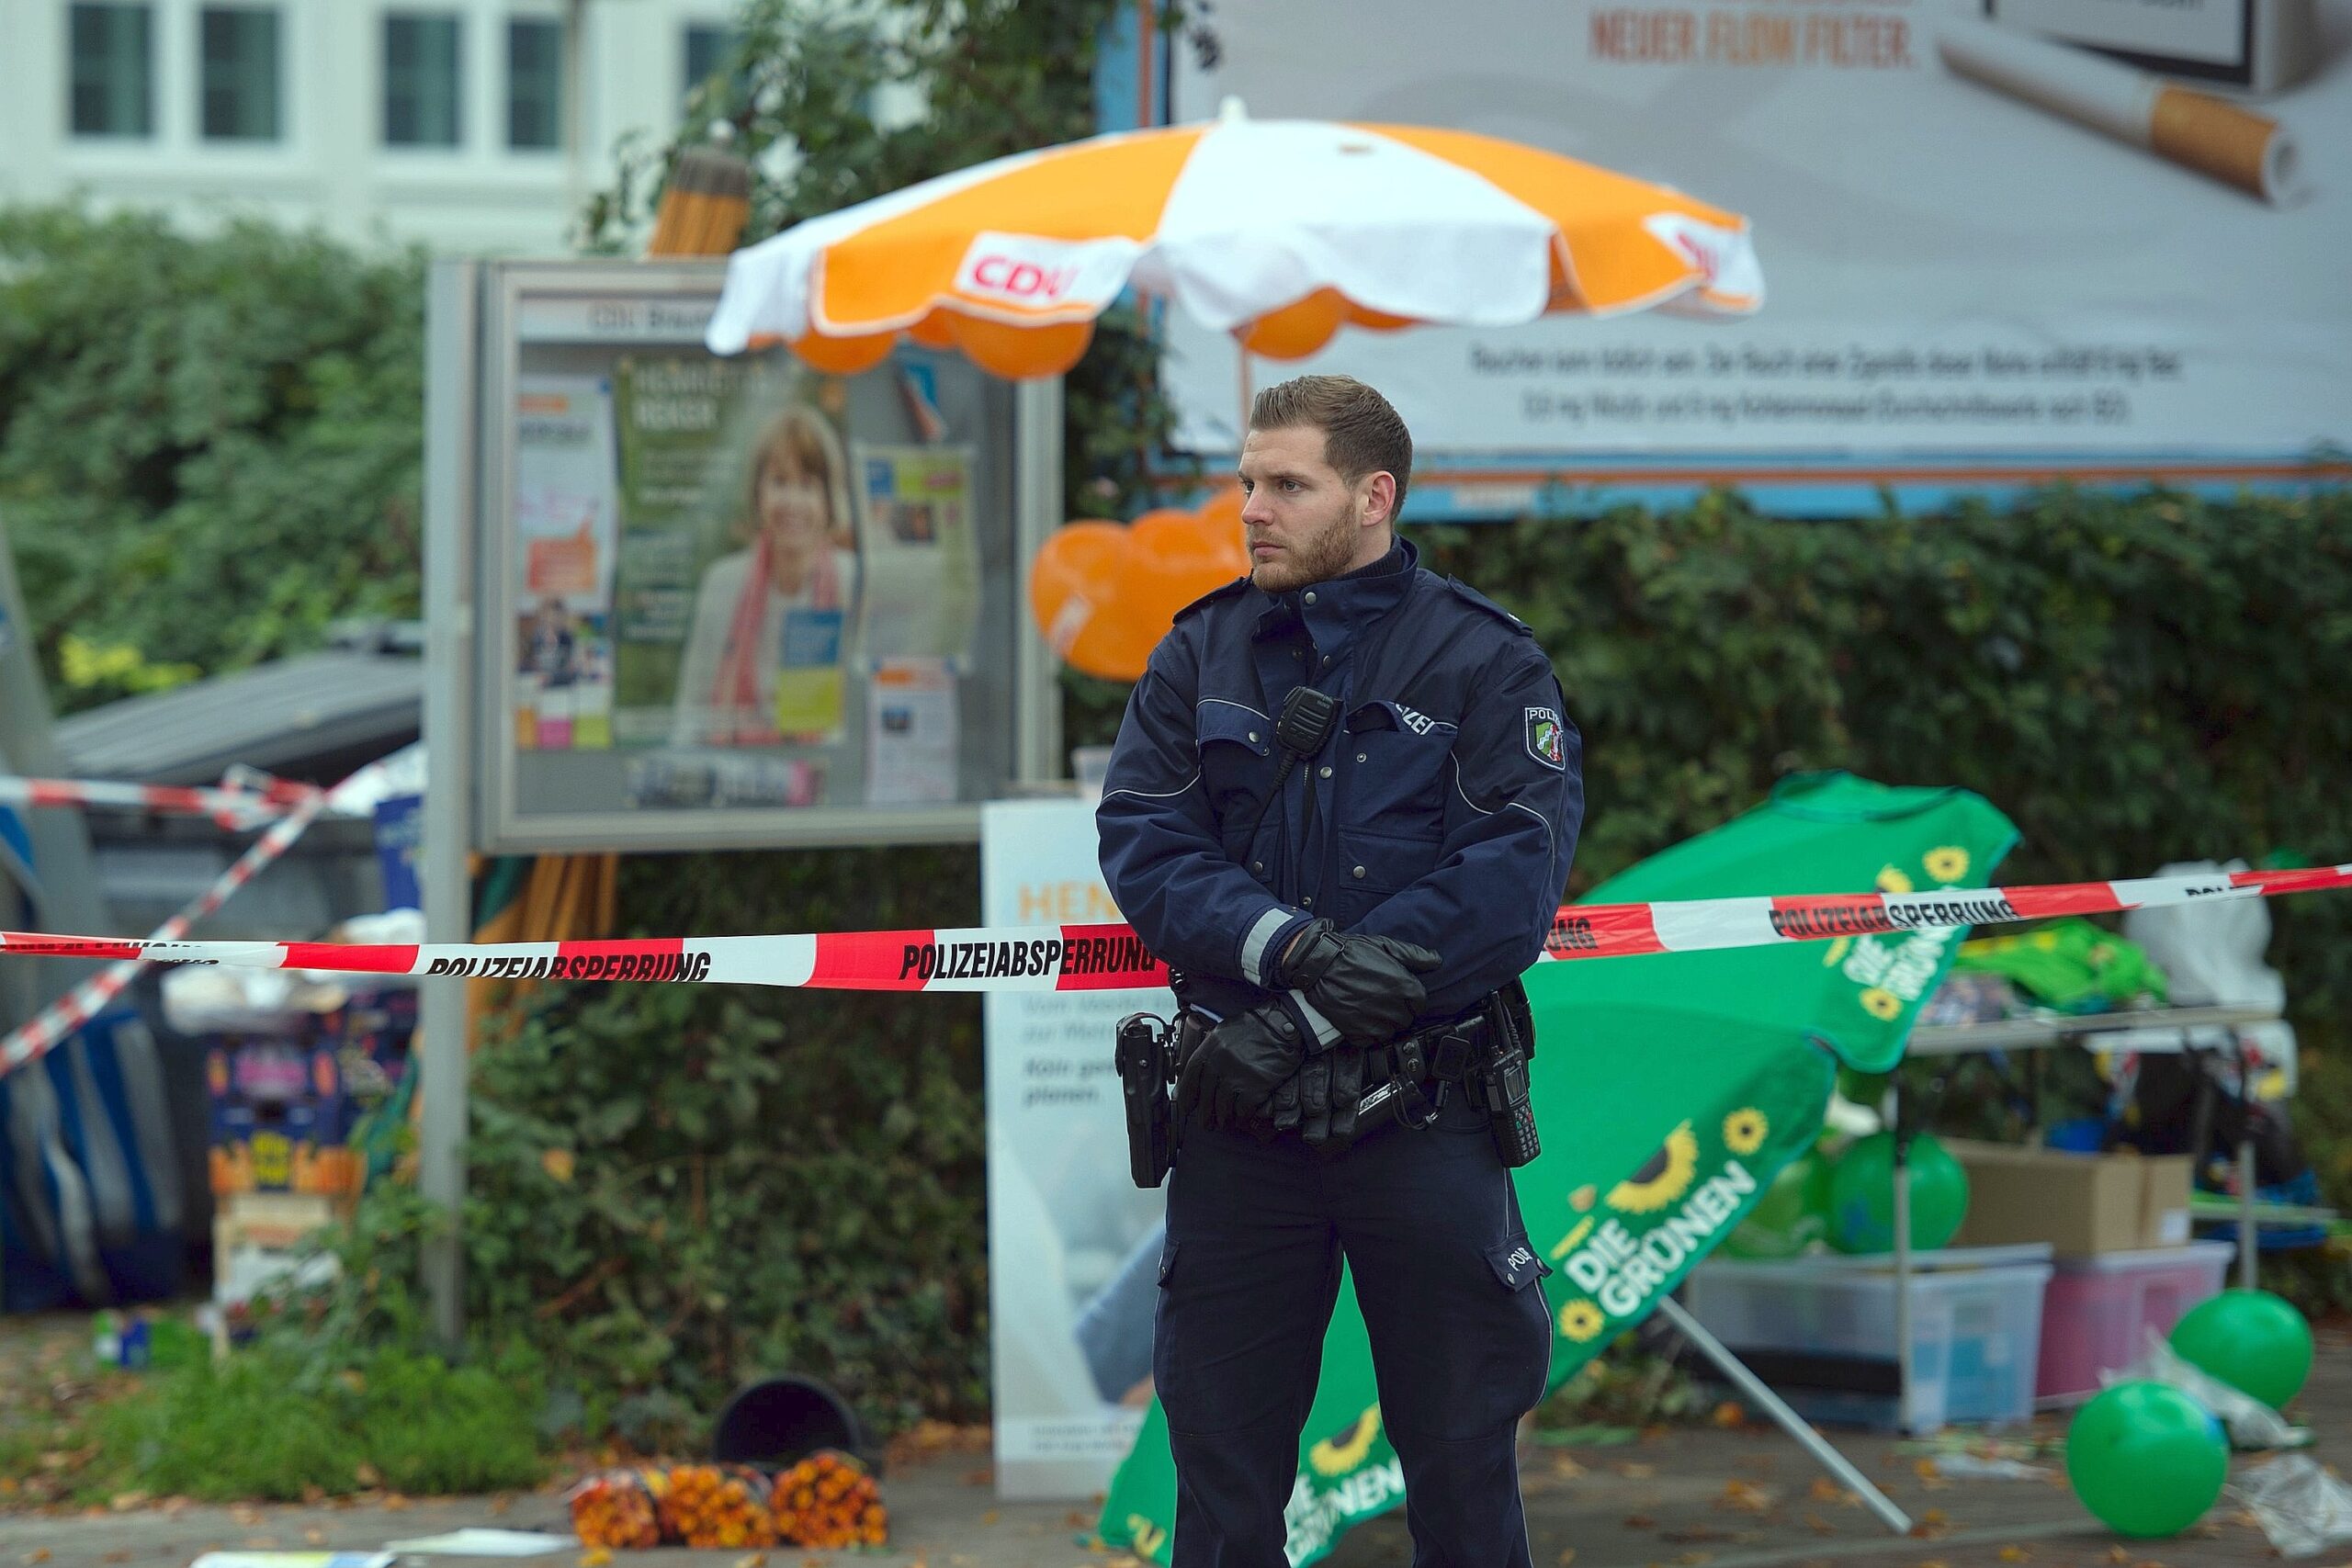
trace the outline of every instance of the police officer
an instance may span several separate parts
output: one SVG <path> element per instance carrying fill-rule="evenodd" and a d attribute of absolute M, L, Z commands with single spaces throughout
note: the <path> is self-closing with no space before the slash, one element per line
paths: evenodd
<path fill-rule="evenodd" d="M 1402 1462 L 1417 1568 L 1500 1568 L 1530 1562 L 1515 1463 L 1515 1426 L 1544 1393 L 1552 1334 L 1541 1275 L 1485 1112 L 1460 1083 L 1408 1072 L 1432 1059 L 1396 1050 L 1488 1016 L 1538 953 L 1563 891 L 1582 813 L 1580 744 L 1549 662 L 1526 626 L 1466 587 L 1427 571 L 1392 527 L 1410 475 L 1410 434 L 1380 393 L 1347 377 L 1308 376 L 1258 395 L 1239 465 L 1251 573 L 1182 610 L 1132 694 L 1110 763 L 1098 818 L 1103 870 L 1121 911 L 1175 972 L 1185 1010 L 1153 1368 L 1179 1477 L 1173 1561 L 1182 1568 L 1282 1568 L 1288 1504 L 1344 1257 L 1370 1336 L 1385 1429 Z M 1374 1132 L 1356 1114 L 1384 1066 L 1418 1112 Z"/>

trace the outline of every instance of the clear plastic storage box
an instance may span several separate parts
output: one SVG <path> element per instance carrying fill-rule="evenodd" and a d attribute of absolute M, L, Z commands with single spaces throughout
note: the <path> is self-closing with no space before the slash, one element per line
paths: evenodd
<path fill-rule="evenodd" d="M 2086 1397 L 2101 1389 L 2101 1372 L 2128 1367 L 2143 1354 L 2148 1328 L 2165 1335 L 2189 1308 L 2221 1292 L 2235 1248 L 2230 1241 L 2207 1241 L 2174 1247 L 2059 1259 L 2045 1298 L 2036 1393 L 2042 1400 L 2067 1401 Z"/>
<path fill-rule="evenodd" d="M 1853 1423 L 1889 1431 L 1897 1426 L 1895 1278 L 1884 1258 L 1818 1258 L 1781 1262 L 1710 1261 L 1692 1272 L 1684 1289 L 1687 1309 L 1797 1410 L 1811 1419 Z M 1951 1248 L 1917 1255 L 1912 1282 L 1909 1430 L 1926 1434 L 1955 1421 L 1997 1425 L 2029 1421 L 2033 1411 L 2045 1289 L 2052 1274 L 2046 1247 Z"/>

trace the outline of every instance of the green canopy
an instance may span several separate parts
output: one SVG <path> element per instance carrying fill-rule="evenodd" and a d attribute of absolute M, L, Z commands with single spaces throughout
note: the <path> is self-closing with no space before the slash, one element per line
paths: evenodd
<path fill-rule="evenodd" d="M 1875 1072 L 1894 1064 L 1921 1002 L 1942 978 L 1961 932 L 1924 931 L 1754 948 L 1538 964 L 1526 976 L 1540 1045 L 1532 1077 L 1544 1153 L 1516 1175 L 1531 1239 L 1558 1272 L 1543 1283 L 1556 1324 L 1550 1380 L 1555 1388 L 1654 1307 L 1744 1216 L 1780 1169 L 1817 1136 L 1838 1061 Z M 1984 886 L 2017 836 L 2008 819 L 1967 790 L 1886 787 L 1839 773 L 1785 780 L 1767 802 L 1727 824 L 1646 860 L 1589 893 L 1590 903 Z M 1291 1562 L 1315 1562 L 1347 1526 L 1402 1502 L 1402 1471 L 1381 1428 L 1367 1340 L 1349 1282 L 1334 1313 L 1288 1516 Z M 1100 1530 L 1107 1542 L 1166 1562 L 1175 1488 L 1163 1414 L 1155 1404 L 1107 1495 Z"/>

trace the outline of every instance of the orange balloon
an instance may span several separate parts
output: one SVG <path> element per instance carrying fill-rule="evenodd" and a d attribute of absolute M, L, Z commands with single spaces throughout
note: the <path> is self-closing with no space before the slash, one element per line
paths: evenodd
<path fill-rule="evenodd" d="M 1082 355 L 1092 335 L 1091 321 L 1015 325 L 948 311 L 947 329 L 967 357 L 989 373 L 1012 380 L 1060 375 L 1073 367 Z"/>
<path fill-rule="evenodd" d="M 1130 525 L 1089 522 L 1068 524 L 1045 543 L 1031 569 L 1031 610 L 1041 633 L 1065 661 L 1091 674 L 1125 682 L 1140 678 L 1150 654 L 1185 606 L 1249 570 L 1238 526 L 1238 491 L 1196 512 L 1164 507 L 1146 513 Z"/>
<path fill-rule="evenodd" d="M 1240 330 L 1241 344 L 1249 352 L 1272 358 L 1293 359 L 1303 357 L 1324 346 L 1346 319 L 1350 306 L 1345 297 L 1334 288 L 1324 288 L 1260 318 Z"/>
<path fill-rule="evenodd" d="M 893 334 L 886 333 L 852 337 L 830 337 L 812 333 L 790 343 L 791 349 L 803 360 L 818 370 L 837 375 L 854 375 L 871 368 L 887 357 L 892 346 Z"/>
<path fill-rule="evenodd" d="M 1123 606 L 1124 572 L 1132 546 L 1131 533 L 1124 525 L 1082 521 L 1064 525 L 1044 543 L 1031 567 L 1030 604 L 1041 634 L 1063 660 L 1085 672 L 1111 680 L 1138 680 L 1151 650 L 1167 626 L 1137 626 Z"/>
<path fill-rule="evenodd" d="M 1131 547 L 1123 567 L 1121 608 L 1137 626 L 1153 627 L 1155 639 L 1165 636 L 1176 615 L 1193 601 L 1231 581 L 1245 570 L 1233 531 L 1198 513 L 1170 510 L 1155 511 L 1138 519 L 1131 530 Z"/>
<path fill-rule="evenodd" d="M 1238 485 L 1229 484 L 1222 487 L 1202 505 L 1199 511 L 1209 540 L 1230 558 L 1234 576 L 1250 570 L 1241 516 L 1245 502 Z"/>

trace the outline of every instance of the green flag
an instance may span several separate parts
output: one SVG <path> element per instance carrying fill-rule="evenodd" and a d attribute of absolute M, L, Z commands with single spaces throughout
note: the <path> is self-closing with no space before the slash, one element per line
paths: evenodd
<path fill-rule="evenodd" d="M 1743 949 L 1540 964 L 1526 976 L 1540 1048 L 1532 1074 L 1544 1154 L 1516 1175 L 1531 1238 L 1557 1271 L 1544 1285 L 1555 1328 L 1550 1381 L 1555 1387 L 1654 1307 L 1746 1214 L 1777 1173 L 1816 1137 L 1838 1062 L 1881 1071 L 1894 1062 L 1919 1005 L 1945 973 L 1961 932 L 1928 931 Z M 1980 796 L 1957 789 L 1895 788 L 1834 773 L 1789 779 L 1762 805 L 1723 827 L 1652 857 L 1588 894 L 1594 903 L 1984 886 L 2016 837 L 2011 823 Z M 1369 1347 L 1349 1283 L 1336 1306 L 1287 1517 L 1292 1563 L 1315 1562 L 1349 1525 L 1402 1502 L 1402 1471 L 1381 1427 Z M 1165 1562 L 1176 1490 L 1163 1417 L 1156 1404 L 1109 1489 L 1100 1529 L 1106 1541 Z"/>

